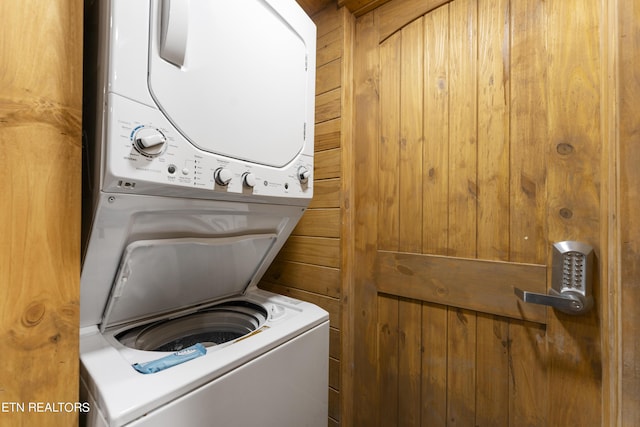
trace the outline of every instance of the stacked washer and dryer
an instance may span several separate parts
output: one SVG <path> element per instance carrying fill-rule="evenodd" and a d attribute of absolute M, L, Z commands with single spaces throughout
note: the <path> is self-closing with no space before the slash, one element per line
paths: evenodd
<path fill-rule="evenodd" d="M 98 0 L 86 2 L 87 50 L 97 54 L 85 62 L 86 122 L 86 203 L 80 311 L 81 398 L 92 407 L 82 423 L 92 426 L 325 426 L 327 422 L 328 362 L 328 314 L 315 305 L 257 289 L 259 281 L 304 212 L 312 196 L 314 87 L 315 83 L 315 26 L 294 0 Z M 155 372 L 142 373 L 133 368 L 199 344 L 206 348 L 206 355 Z"/>

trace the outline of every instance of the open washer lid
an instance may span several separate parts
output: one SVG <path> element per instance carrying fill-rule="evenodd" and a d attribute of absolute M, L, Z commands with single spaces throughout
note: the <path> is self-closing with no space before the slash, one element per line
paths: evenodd
<path fill-rule="evenodd" d="M 107 327 L 182 309 L 210 301 L 241 294 L 246 290 L 276 239 L 276 234 L 256 234 L 232 237 L 216 238 L 183 238 L 134 241 L 125 248 L 100 327 L 102 331 Z"/>

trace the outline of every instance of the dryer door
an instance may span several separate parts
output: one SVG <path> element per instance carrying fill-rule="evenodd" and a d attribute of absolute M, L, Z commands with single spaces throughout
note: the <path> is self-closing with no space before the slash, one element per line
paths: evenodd
<path fill-rule="evenodd" d="M 314 94 L 315 74 L 307 69 L 308 55 L 316 55 L 308 47 L 315 49 L 315 39 L 311 45 L 308 41 L 310 33 L 315 37 L 315 26 L 294 2 L 274 2 L 262 0 L 157 0 L 152 2 L 149 59 L 149 89 L 157 105 L 177 129 L 195 146 L 205 151 L 263 165 L 282 167 L 292 161 L 304 148 L 308 117 L 313 117 Z M 300 13 L 309 22 L 299 21 Z"/>

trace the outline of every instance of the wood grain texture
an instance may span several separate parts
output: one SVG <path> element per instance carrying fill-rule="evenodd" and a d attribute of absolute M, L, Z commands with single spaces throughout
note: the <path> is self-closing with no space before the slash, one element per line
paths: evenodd
<path fill-rule="evenodd" d="M 380 6 L 389 1 L 390 0 L 338 0 L 338 5 L 346 7 L 350 11 L 356 16 L 360 16 Z"/>
<path fill-rule="evenodd" d="M 341 117 L 317 124 L 315 128 L 315 133 L 314 137 L 315 141 L 315 151 L 322 151 L 330 149 L 338 148 L 342 145 L 340 143 L 342 132 L 341 134 L 342 121 Z"/>
<path fill-rule="evenodd" d="M 484 0 L 478 10 L 478 62 L 477 79 L 478 83 L 477 118 L 477 235 L 477 256 L 483 259 L 509 261 L 510 181 L 509 101 L 509 72 L 510 52 L 508 42 L 510 34 L 509 7 L 509 0 Z"/>
<path fill-rule="evenodd" d="M 315 117 L 316 123 L 318 123 L 329 120 L 335 119 L 341 116 L 341 90 L 339 88 L 320 94 L 316 96 L 315 111 Z"/>
<path fill-rule="evenodd" d="M 422 121 L 423 117 L 424 51 L 424 28 L 422 19 L 418 19 L 402 29 L 402 36 L 400 80 L 400 129 L 399 164 L 397 168 L 400 183 L 399 194 L 399 251 L 420 252 L 422 248 L 422 174 L 423 130 Z"/>
<path fill-rule="evenodd" d="M 309 207 L 310 209 L 321 208 L 340 208 L 342 195 L 341 188 L 342 183 L 340 178 L 334 178 L 332 179 L 327 179 L 316 181 L 314 181 L 314 195 Z"/>
<path fill-rule="evenodd" d="M 381 96 L 380 111 L 380 143 L 378 159 L 379 182 L 378 191 L 378 237 L 378 248 L 398 251 L 400 243 L 400 181 L 398 176 L 400 161 L 400 101 L 401 97 L 400 86 L 401 54 L 402 39 L 401 34 L 396 34 L 381 45 L 379 54 L 381 59 L 380 74 L 380 92 Z"/>
<path fill-rule="evenodd" d="M 377 362 L 378 367 L 377 380 L 378 401 L 386 403 L 377 407 L 377 421 L 379 426 L 397 425 L 400 412 L 399 405 L 399 371 L 400 367 L 399 356 L 399 300 L 395 297 L 381 295 L 378 299 L 378 311 L 377 315 L 379 327 L 378 334 L 379 358 Z"/>
<path fill-rule="evenodd" d="M 270 282 L 315 293 L 329 296 L 335 298 L 339 298 L 341 294 L 340 271 L 336 268 L 307 264 L 278 260 L 269 267 L 263 279 Z"/>
<path fill-rule="evenodd" d="M 338 268 L 340 265 L 340 243 L 338 239 L 303 236 L 291 236 L 285 244 L 278 256 L 278 259 L 323 266 Z"/>
<path fill-rule="evenodd" d="M 355 258 L 354 219 L 354 153 L 354 128 L 355 124 L 354 93 L 354 74 L 355 17 L 345 8 L 341 8 L 340 16 L 344 32 L 343 78 L 342 115 L 341 139 L 340 143 L 342 156 L 341 163 L 343 167 L 341 189 L 342 197 L 340 205 L 342 211 L 341 250 L 341 263 L 343 330 L 348 331 L 354 330 L 354 323 L 351 314 L 355 309 L 353 266 Z M 353 334 L 347 333 L 341 342 L 342 346 L 341 363 L 341 392 L 344 397 L 341 401 L 341 414 L 343 425 L 353 425 L 353 406 L 354 398 L 353 367 L 355 338 Z"/>
<path fill-rule="evenodd" d="M 477 346 L 476 351 L 476 383 L 475 426 L 482 427 L 509 427 L 509 360 L 510 356 L 509 347 L 509 320 L 496 316 L 492 316 L 482 313 L 478 313 L 476 319 Z"/>
<path fill-rule="evenodd" d="M 316 94 L 320 94 L 339 88 L 342 80 L 341 77 L 342 65 L 340 59 L 336 59 L 317 68 L 316 79 Z"/>
<path fill-rule="evenodd" d="M 303 9 L 308 15 L 314 15 L 328 6 L 334 3 L 334 0 L 295 0 Z"/>
<path fill-rule="evenodd" d="M 398 303 L 398 359 L 399 363 L 398 376 L 399 404 L 398 425 L 405 426 L 421 426 L 421 399 L 422 341 L 422 302 L 401 298 Z"/>
<path fill-rule="evenodd" d="M 343 48 L 344 30 L 342 26 L 338 26 L 338 27 L 330 31 L 323 35 L 318 37 L 317 44 L 316 60 L 317 68 L 339 59 L 343 56 Z M 318 31 L 320 31 L 321 27 L 318 27 Z M 335 16 L 335 12 L 331 16 Z"/>
<path fill-rule="evenodd" d="M 547 33 L 546 26 L 547 3 L 534 0 L 511 2 L 510 71 L 510 150 L 511 214 L 510 221 L 510 261 L 546 264 L 547 244 L 546 238 L 547 224 L 545 202 L 545 148 L 543 142 L 548 140 L 547 128 L 548 76 L 546 69 L 548 58 L 544 41 Z"/>
<path fill-rule="evenodd" d="M 477 6 L 474 0 L 458 0 L 449 4 L 450 13 L 449 22 L 450 41 L 449 50 L 449 95 L 450 99 L 449 122 L 449 184 L 448 255 L 463 257 L 476 257 L 478 184 L 477 179 L 477 58 Z"/>
<path fill-rule="evenodd" d="M 388 2 L 379 8 L 380 20 L 380 27 L 379 34 L 380 40 L 383 40 L 419 17 L 424 15 L 442 5 L 449 2 L 448 0 L 393 0 Z"/>
<path fill-rule="evenodd" d="M 447 368 L 448 362 L 447 343 L 449 338 L 447 306 L 426 303 L 422 303 L 422 317 L 421 340 L 423 349 L 422 358 L 421 387 L 421 395 L 422 409 L 421 418 L 423 426 L 443 427 L 447 425 Z"/>
<path fill-rule="evenodd" d="M 79 320 L 81 112 L 82 92 L 82 1 L 47 2 L 34 0 L 25 2 L 1 2 L 0 7 L 0 22 L 4 28 L 3 41 L 0 45 L 0 60 L 3 65 L 0 72 L 0 158 L 3 166 L 0 175 L 0 190 L 4 200 L 0 218 L 2 236 L 0 267 L 0 349 L 3 355 L 3 367 L 0 371 L 0 402 L 78 402 L 78 324 Z M 49 426 L 77 424 L 77 413 L 2 412 L 0 419 L 1 426 Z"/>
<path fill-rule="evenodd" d="M 339 360 L 330 357 L 329 364 L 329 387 L 335 390 L 340 390 L 340 373 L 341 369 Z"/>
<path fill-rule="evenodd" d="M 546 332 L 543 326 L 520 321 L 511 321 L 509 328 L 509 391 L 510 401 L 508 409 L 509 421 L 509 426 L 549 426 L 558 425 L 549 422 L 549 405 L 556 404 L 549 399 L 549 371 L 548 366 Z M 591 425 L 601 425 L 595 419 Z"/>
<path fill-rule="evenodd" d="M 513 318 L 526 319 L 540 323 L 546 323 L 546 309 L 542 306 L 519 303 L 513 293 L 513 287 L 517 286 L 524 290 L 541 293 L 546 293 L 546 268 L 540 265 L 522 264 L 415 254 L 380 251 L 376 255 L 375 283 L 381 292 L 429 302 L 454 306 Z"/>
<path fill-rule="evenodd" d="M 447 426 L 469 426 L 475 424 L 476 359 L 476 346 L 477 338 L 475 333 L 476 325 L 476 313 L 462 309 L 448 308 L 448 344 L 447 355 L 448 359 L 447 368 Z"/>
<path fill-rule="evenodd" d="M 377 246 L 377 222 L 378 210 L 375 201 L 378 195 L 378 179 L 377 170 L 369 165 L 377 165 L 379 133 L 377 126 L 370 125 L 379 121 L 379 70 L 377 17 L 375 11 L 362 17 L 356 21 L 356 43 L 358 47 L 354 53 L 354 105 L 355 115 L 353 159 L 354 179 L 358 182 L 368 183 L 354 188 L 354 247 L 355 251 L 353 273 L 354 277 L 353 290 L 353 328 L 351 332 L 354 336 L 353 373 L 354 392 L 353 413 L 354 425 L 369 426 L 378 426 L 377 411 L 370 410 L 377 407 L 376 356 L 377 330 L 377 294 L 374 283 L 375 254 L 370 250 Z"/>
<path fill-rule="evenodd" d="M 621 284 L 619 313 L 621 318 L 620 357 L 622 361 L 620 372 L 621 384 L 620 425 L 640 425 L 640 342 L 638 330 L 640 323 L 640 308 L 637 303 L 640 299 L 640 215 L 640 168 L 640 146 L 638 142 L 638 129 L 640 129 L 640 119 L 638 115 L 640 95 L 640 8 L 637 2 L 619 1 L 620 41 L 620 114 L 619 143 L 620 177 L 618 192 L 620 196 L 620 233 L 619 237 L 620 263 L 620 280 Z"/>
<path fill-rule="evenodd" d="M 548 241 L 575 240 L 585 241 L 594 247 L 596 253 L 600 253 L 600 187 L 602 152 L 600 133 L 601 126 L 600 9 L 600 1 L 549 1 L 547 18 L 548 28 L 562 28 L 562 31 L 547 33 L 546 38 L 549 53 L 548 72 L 550 76 L 563 76 L 562 79 L 548 80 L 549 101 L 548 108 L 547 176 Z M 602 355 L 599 312 L 600 298 L 596 298 L 596 308 L 580 318 L 556 312 L 550 318 L 548 329 L 551 386 L 550 395 L 551 403 L 563 399 L 562 408 L 552 403 L 550 407 L 549 420 L 552 425 L 586 425 L 602 419 Z M 598 296 L 601 283 L 599 273 L 594 279 L 594 293 Z M 579 397 L 574 391 L 580 390 Z"/>
<path fill-rule="evenodd" d="M 340 211 L 337 207 L 331 209 L 311 209 L 307 210 L 293 231 L 291 235 L 306 236 L 325 237 L 340 238 Z"/>
<path fill-rule="evenodd" d="M 340 177 L 342 169 L 341 158 L 341 153 L 340 149 L 333 149 L 316 153 L 314 161 L 314 179 L 318 180 L 336 178 Z"/>
<path fill-rule="evenodd" d="M 449 6 L 445 5 L 425 16 L 425 48 L 428 59 L 425 66 L 423 135 L 425 139 L 423 151 L 423 222 L 422 229 L 423 253 L 438 255 L 446 255 L 448 250 L 449 170 L 449 35 L 448 27 L 449 19 Z"/>

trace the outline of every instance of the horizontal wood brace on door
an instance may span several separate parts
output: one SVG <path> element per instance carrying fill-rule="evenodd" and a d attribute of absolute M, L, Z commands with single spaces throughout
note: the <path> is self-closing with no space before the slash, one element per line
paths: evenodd
<path fill-rule="evenodd" d="M 547 323 L 546 308 L 540 305 L 523 303 L 514 294 L 514 286 L 532 292 L 547 293 L 546 266 L 540 265 L 416 254 L 378 251 L 376 257 L 376 284 L 379 292 L 412 299 L 473 310 L 480 312 L 545 324 Z"/>

